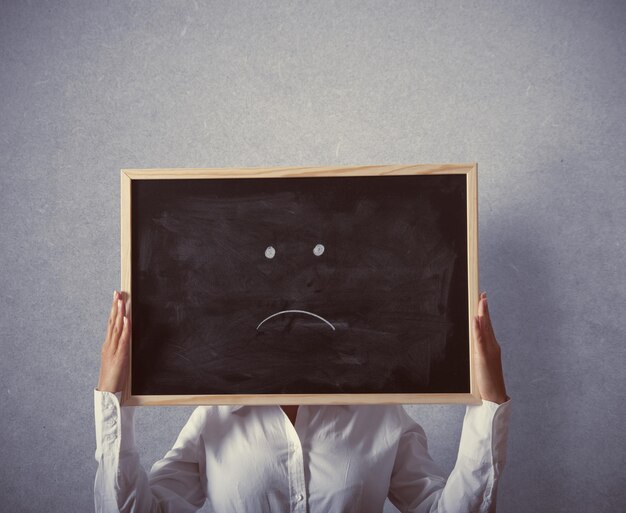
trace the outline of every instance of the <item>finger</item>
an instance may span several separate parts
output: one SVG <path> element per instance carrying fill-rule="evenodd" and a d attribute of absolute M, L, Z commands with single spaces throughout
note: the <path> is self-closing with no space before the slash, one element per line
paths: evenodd
<path fill-rule="evenodd" d="M 117 351 L 119 340 L 120 335 L 122 330 L 122 326 L 124 313 L 124 305 L 122 299 L 118 299 L 117 306 L 117 313 L 111 339 L 111 347 L 114 352 Z"/>
<path fill-rule="evenodd" d="M 483 316 L 485 315 L 485 307 L 484 303 L 486 298 L 486 293 L 482 292 L 479 297 L 478 304 L 478 315 L 482 317 Z"/>
<path fill-rule="evenodd" d="M 485 294 L 485 297 L 483 301 L 484 305 L 483 304 L 484 312 L 484 316 L 486 320 L 485 324 L 488 331 L 491 337 L 495 340 L 495 334 L 493 329 L 493 325 L 491 320 L 490 315 L 487 298 Z"/>
<path fill-rule="evenodd" d="M 130 336 L 130 321 L 129 317 L 125 315 L 123 318 L 123 325 L 122 332 L 120 337 L 118 346 L 117 351 L 120 355 L 126 356 L 128 351 Z"/>
<path fill-rule="evenodd" d="M 117 302 L 119 295 L 117 291 L 114 291 L 113 300 L 107 324 L 107 331 L 106 333 L 105 344 L 110 341 L 112 333 L 114 327 L 117 314 Z"/>
<path fill-rule="evenodd" d="M 122 294 L 122 298 L 124 302 L 124 315 L 130 319 L 131 313 L 131 304 L 130 299 L 127 294 Z"/>
<path fill-rule="evenodd" d="M 485 292 L 482 300 L 483 306 L 483 314 L 486 318 L 490 319 L 488 305 L 487 297 Z"/>
<path fill-rule="evenodd" d="M 474 336 L 476 343 L 476 350 L 482 350 L 484 343 L 484 335 L 481 328 L 479 316 L 473 316 L 473 328 Z"/>
<path fill-rule="evenodd" d="M 489 314 L 487 297 L 486 292 L 482 292 L 479 299 L 478 310 L 478 314 L 480 318 L 480 323 L 481 327 L 484 331 L 485 336 L 489 336 L 495 338 L 495 334 L 492 326 L 491 319 Z"/>

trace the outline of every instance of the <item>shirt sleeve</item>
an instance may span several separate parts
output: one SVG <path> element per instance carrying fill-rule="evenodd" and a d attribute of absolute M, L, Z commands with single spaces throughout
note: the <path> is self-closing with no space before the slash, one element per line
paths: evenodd
<path fill-rule="evenodd" d="M 202 508 L 206 498 L 204 487 L 204 453 L 202 449 L 202 409 L 196 408 L 180 433 L 172 449 L 160 460 L 155 463 L 148 475 L 141 465 L 134 437 L 134 406 L 120 406 L 121 392 L 115 394 L 94 389 L 94 403 L 96 442 L 95 458 L 98 464 L 94 486 L 95 513 L 142 513 L 195 512 Z"/>
<path fill-rule="evenodd" d="M 508 430 L 511 412 L 511 400 L 507 395 L 506 402 L 499 404 L 484 400 L 481 405 L 467 405 L 464 419 L 456 464 L 447 479 L 428 453 L 427 439 L 423 428 L 412 419 L 402 407 L 402 429 L 390 484 L 389 499 L 402 513 L 495 513 L 498 483 L 506 461 Z"/>

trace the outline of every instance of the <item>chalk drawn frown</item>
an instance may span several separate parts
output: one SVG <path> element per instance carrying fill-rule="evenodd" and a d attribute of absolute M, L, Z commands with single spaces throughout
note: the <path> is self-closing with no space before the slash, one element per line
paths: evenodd
<path fill-rule="evenodd" d="M 287 314 L 292 313 L 300 313 L 310 315 L 318 318 L 323 321 L 330 326 L 330 328 L 334 330 L 336 329 L 329 321 L 318 315 L 304 310 L 282 310 L 284 311 L 277 312 L 267 317 L 257 326 L 257 331 L 263 323 L 270 319 L 279 315 Z M 317 244 L 313 250 L 313 255 L 319 256 L 323 254 L 325 247 L 321 244 Z M 265 251 L 265 256 L 268 258 L 274 258 L 276 252 L 273 246 L 268 246 Z"/>

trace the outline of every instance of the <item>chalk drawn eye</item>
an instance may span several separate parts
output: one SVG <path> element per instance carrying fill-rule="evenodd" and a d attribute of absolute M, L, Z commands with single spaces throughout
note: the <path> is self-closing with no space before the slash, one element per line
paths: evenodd
<path fill-rule="evenodd" d="M 270 246 L 268 246 L 265 251 L 265 256 L 269 259 L 273 258 L 275 255 L 275 251 L 274 247 Z"/>
<path fill-rule="evenodd" d="M 323 253 L 325 248 L 324 247 L 322 244 L 318 244 L 314 247 L 313 251 L 314 255 L 319 256 Z"/>

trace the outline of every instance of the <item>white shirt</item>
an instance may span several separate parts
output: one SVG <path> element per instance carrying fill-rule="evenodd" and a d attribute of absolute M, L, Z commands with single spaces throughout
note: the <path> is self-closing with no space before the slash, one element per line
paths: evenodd
<path fill-rule="evenodd" d="M 428 453 L 425 431 L 406 412 L 401 405 L 300 405 L 294 426 L 279 405 L 257 406 L 200 406 L 195 409 L 181 431 L 172 449 L 146 473 L 140 462 L 134 439 L 134 406 L 120 406 L 121 393 L 101 392 L 94 388 L 97 469 L 94 490 L 96 512 L 194 512 L 202 508 L 206 499 L 216 513 L 326 512 L 382 513 L 386 496 L 402 512 L 427 513 L 495 512 L 497 487 L 505 462 L 511 399 L 500 405 L 488 401 L 476 406 L 466 406 L 456 465 L 447 479 Z"/>

